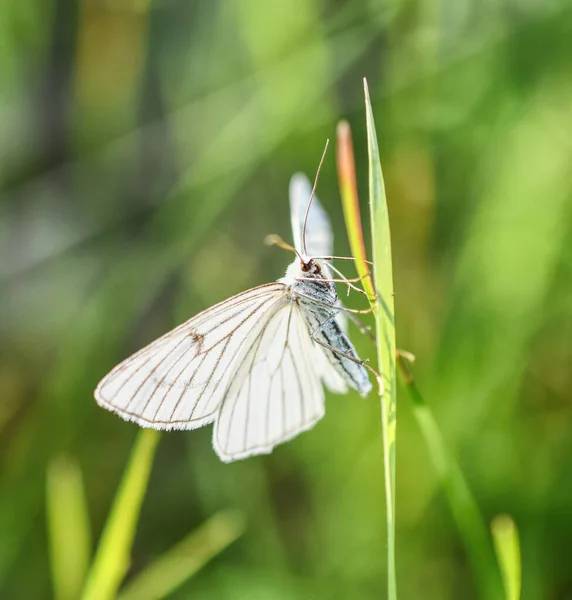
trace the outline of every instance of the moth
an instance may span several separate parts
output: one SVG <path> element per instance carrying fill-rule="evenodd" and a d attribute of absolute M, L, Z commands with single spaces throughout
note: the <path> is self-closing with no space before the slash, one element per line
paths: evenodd
<path fill-rule="evenodd" d="M 214 422 L 213 446 L 220 459 L 226 462 L 271 452 L 274 447 L 313 427 L 325 414 L 325 387 L 336 393 L 346 393 L 350 387 L 366 397 L 372 387 L 364 362 L 359 357 L 346 332 L 344 308 L 338 297 L 332 272 L 333 235 L 329 220 L 305 175 L 297 174 L 291 178 L 289 193 L 294 249 L 296 257 L 282 278 L 238 294 L 198 314 L 121 362 L 101 380 L 94 393 L 99 405 L 140 426 L 158 429 L 194 429 Z"/>

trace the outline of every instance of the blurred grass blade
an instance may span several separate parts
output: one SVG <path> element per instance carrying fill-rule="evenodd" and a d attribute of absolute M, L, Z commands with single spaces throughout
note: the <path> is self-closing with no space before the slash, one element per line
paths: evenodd
<path fill-rule="evenodd" d="M 505 587 L 506 600 L 519 600 L 521 591 L 521 562 L 520 545 L 518 531 L 515 523 L 511 517 L 507 515 L 500 515 L 493 520 L 491 527 L 494 544 Z"/>
<path fill-rule="evenodd" d="M 369 297 L 372 304 L 375 299 L 375 294 L 369 268 L 366 261 L 367 258 L 365 248 L 356 179 L 355 166 L 351 129 L 347 121 L 340 121 L 337 127 L 337 167 L 339 184 L 348 237 L 352 254 L 356 261 L 356 269 L 362 280 L 363 286 Z"/>
<path fill-rule="evenodd" d="M 119 596 L 119 600 L 156 600 L 166 597 L 203 567 L 206 563 L 218 554 L 239 537 L 245 528 L 242 516 L 234 511 L 221 511 L 215 515 L 146 568 L 130 582 Z"/>
<path fill-rule="evenodd" d="M 150 429 L 140 429 L 127 468 L 122 480 L 101 538 L 82 598 L 86 600 L 106 600 L 114 598 L 129 566 L 131 548 L 141 507 L 147 486 L 157 444 L 160 438 L 160 433 Z"/>
<path fill-rule="evenodd" d="M 406 389 L 413 405 L 413 411 L 424 438 L 449 504 L 452 514 L 464 543 L 465 547 L 479 590 L 479 595 L 484 599 L 501 600 L 504 596 L 502 583 L 492 544 L 487 527 L 463 474 L 453 455 L 449 450 L 430 408 L 425 402 L 415 383 L 404 358 L 400 355 L 399 362 Z"/>
<path fill-rule="evenodd" d="M 84 584 L 90 557 L 91 535 L 88 514 L 80 468 L 75 461 L 70 458 L 61 456 L 52 459 L 48 466 L 46 486 L 47 520 L 50 549 L 50 555 L 54 592 L 54 599 L 59 600 L 74 600 L 78 597 Z"/>
<path fill-rule="evenodd" d="M 388 595 L 391 600 L 396 598 L 395 557 L 395 466 L 396 444 L 396 366 L 395 361 L 396 351 L 392 260 L 389 219 L 375 126 L 367 83 L 364 78 L 364 85 L 368 147 L 370 216 L 371 220 L 374 286 L 376 299 L 374 314 L 375 318 L 378 362 L 383 380 L 383 395 L 381 399 L 386 499 L 386 512 L 388 532 Z"/>

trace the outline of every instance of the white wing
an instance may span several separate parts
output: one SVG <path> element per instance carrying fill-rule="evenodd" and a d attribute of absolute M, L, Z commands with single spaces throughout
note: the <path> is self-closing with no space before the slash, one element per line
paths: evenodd
<path fill-rule="evenodd" d="M 297 302 L 290 302 L 275 313 L 264 328 L 253 339 L 241 356 L 215 424 L 213 443 L 216 452 L 223 461 L 230 461 L 256 454 L 268 453 L 277 445 L 312 427 L 324 414 L 324 393 L 321 381 L 324 375 L 321 371 L 322 365 L 316 359 L 318 349 L 311 338 Z"/>
<path fill-rule="evenodd" d="M 236 370 L 237 360 L 281 306 L 289 302 L 283 283 L 271 283 L 239 294 L 206 310 L 150 344 L 115 367 L 99 384 L 95 392 L 95 398 L 100 405 L 119 414 L 124 419 L 134 421 L 143 426 L 161 429 L 193 429 L 213 421 Z"/>
<path fill-rule="evenodd" d="M 315 194 L 308 217 L 306 229 L 306 250 L 308 256 L 333 256 L 333 234 L 329 218 Z M 303 226 L 308 203 L 312 192 L 312 185 L 306 176 L 301 173 L 295 173 L 290 180 L 289 193 L 293 238 L 296 249 L 301 253 L 303 249 L 302 238 Z M 317 359 L 320 369 L 323 373 L 324 381 L 329 390 L 335 393 L 346 393 L 348 389 L 346 384 L 332 366 L 325 354 L 326 350 L 320 346 Z M 347 319 L 343 313 L 339 313 L 336 318 L 343 331 L 347 334 Z M 330 270 L 321 262 L 324 272 L 331 274 Z"/>
<path fill-rule="evenodd" d="M 333 252 L 333 236 L 329 219 L 318 199 L 315 195 L 310 210 L 306 230 L 306 255 L 311 256 L 331 256 Z M 312 185 L 305 175 L 301 173 L 295 173 L 290 180 L 289 192 L 292 229 L 295 246 L 299 253 L 303 254 L 302 233 L 304 220 L 312 189 Z"/>

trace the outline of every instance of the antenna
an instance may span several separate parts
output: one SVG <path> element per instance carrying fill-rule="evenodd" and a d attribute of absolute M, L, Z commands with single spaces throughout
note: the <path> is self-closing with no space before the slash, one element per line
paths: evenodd
<path fill-rule="evenodd" d="M 308 254 L 307 253 L 306 248 L 306 230 L 308 217 L 312 202 L 314 198 L 320 172 L 327 150 L 329 143 L 329 139 L 327 139 L 323 153 L 316 174 L 314 183 L 306 211 L 302 231 L 302 247 L 304 255 Z"/>
<path fill-rule="evenodd" d="M 302 258 L 296 249 L 292 246 L 284 241 L 279 235 L 275 234 L 269 234 L 264 239 L 264 243 L 270 246 L 275 245 L 285 250 L 290 251 L 295 253 L 302 262 Z"/>

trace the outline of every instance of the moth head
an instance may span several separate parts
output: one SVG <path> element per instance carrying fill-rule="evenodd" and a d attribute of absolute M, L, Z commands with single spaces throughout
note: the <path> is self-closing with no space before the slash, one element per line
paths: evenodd
<path fill-rule="evenodd" d="M 313 258 L 306 259 L 301 257 L 301 270 L 305 273 L 316 275 L 321 275 L 321 267 L 317 261 Z"/>

